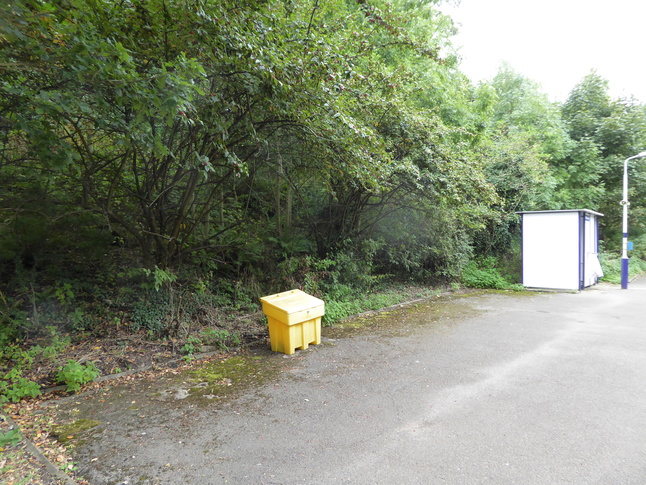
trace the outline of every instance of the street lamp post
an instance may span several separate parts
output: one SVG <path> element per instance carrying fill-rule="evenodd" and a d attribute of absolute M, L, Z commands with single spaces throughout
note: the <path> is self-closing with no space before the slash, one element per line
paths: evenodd
<path fill-rule="evenodd" d="M 623 197 L 621 204 L 623 207 L 623 232 L 622 255 L 621 280 L 621 289 L 628 289 L 628 208 L 629 204 L 628 199 L 628 162 L 631 160 L 646 157 L 646 150 L 636 155 L 628 158 L 624 161 L 623 184 Z"/>

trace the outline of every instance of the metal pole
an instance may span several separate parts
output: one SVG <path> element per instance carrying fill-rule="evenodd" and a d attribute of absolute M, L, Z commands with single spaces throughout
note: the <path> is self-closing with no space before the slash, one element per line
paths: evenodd
<path fill-rule="evenodd" d="M 628 289 L 629 270 L 628 247 L 628 208 L 629 204 L 628 199 L 628 162 L 634 159 L 646 157 L 646 150 L 632 157 L 627 158 L 624 162 L 623 183 L 623 197 L 621 204 L 623 207 L 623 217 L 622 230 L 623 234 L 622 249 L 621 276 L 621 289 Z"/>
<path fill-rule="evenodd" d="M 621 274 L 621 289 L 628 289 L 628 262 L 629 264 L 627 249 L 628 251 L 628 169 L 627 171 L 628 161 L 632 158 L 629 158 L 624 161 L 623 184 L 623 197 L 621 204 L 623 207 L 622 234 L 623 232 L 622 249 Z"/>

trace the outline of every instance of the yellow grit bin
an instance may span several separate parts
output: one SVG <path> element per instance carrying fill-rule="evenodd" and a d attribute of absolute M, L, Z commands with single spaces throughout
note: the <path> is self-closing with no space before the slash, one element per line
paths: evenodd
<path fill-rule="evenodd" d="M 309 344 L 320 344 L 321 338 L 321 318 L 324 314 L 324 301 L 310 295 L 300 290 L 296 289 L 260 298 L 263 310 L 267 317 L 272 351 L 284 353 L 290 355 L 294 353 L 296 349 L 307 349 Z"/>

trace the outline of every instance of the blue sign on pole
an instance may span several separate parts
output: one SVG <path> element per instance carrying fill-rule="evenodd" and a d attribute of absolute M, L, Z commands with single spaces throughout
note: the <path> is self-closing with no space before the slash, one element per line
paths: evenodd
<path fill-rule="evenodd" d="M 630 242 L 629 240 L 627 249 L 631 251 L 633 250 L 633 242 Z"/>

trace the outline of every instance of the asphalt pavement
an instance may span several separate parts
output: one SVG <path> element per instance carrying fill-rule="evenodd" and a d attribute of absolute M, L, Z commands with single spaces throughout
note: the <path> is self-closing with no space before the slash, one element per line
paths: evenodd
<path fill-rule="evenodd" d="M 93 484 L 460 484 L 586 484 L 646 485 L 646 279 L 640 279 L 627 290 L 603 284 L 578 293 L 487 293 L 444 297 L 354 322 L 347 331 L 325 329 L 323 342 L 290 356 L 274 353 L 264 347 L 245 353 L 207 372 L 169 374 L 163 378 L 130 383 L 60 403 L 60 414 L 70 420 L 88 419 L 100 424 L 79 435 L 75 453 L 80 472 Z"/>

